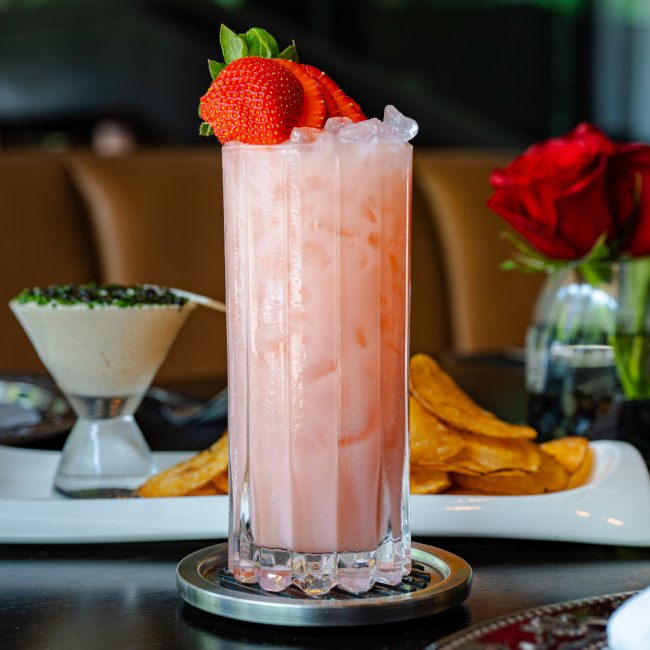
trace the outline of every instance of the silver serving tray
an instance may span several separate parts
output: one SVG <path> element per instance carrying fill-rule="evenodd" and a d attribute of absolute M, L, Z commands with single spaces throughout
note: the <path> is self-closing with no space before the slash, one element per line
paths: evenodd
<path fill-rule="evenodd" d="M 631 591 L 558 603 L 521 611 L 489 620 L 453 634 L 428 646 L 426 650 L 519 650 L 525 647 L 528 650 L 607 650 L 607 632 L 606 628 L 609 618 L 620 605 L 639 592 Z M 496 642 L 492 637 L 500 632 L 506 638 Z M 528 634 L 528 640 L 522 642 L 522 632 Z"/>
<path fill-rule="evenodd" d="M 413 571 L 398 588 L 377 584 L 369 593 L 357 596 L 334 589 L 324 598 L 312 598 L 304 594 L 295 586 L 277 594 L 264 591 L 259 586 L 239 583 L 227 571 L 228 543 L 222 543 L 191 554 L 180 562 L 177 568 L 177 587 L 179 595 L 191 605 L 210 613 L 238 620 L 272 625 L 291 626 L 353 626 L 402 621 L 431 615 L 448 609 L 463 602 L 470 594 L 472 582 L 472 571 L 469 565 L 459 557 L 441 549 L 417 543 L 412 548 Z"/>

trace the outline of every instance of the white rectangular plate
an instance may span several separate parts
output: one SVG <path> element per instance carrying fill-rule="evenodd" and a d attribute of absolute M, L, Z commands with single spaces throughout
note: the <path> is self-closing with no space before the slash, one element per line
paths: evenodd
<path fill-rule="evenodd" d="M 434 495 L 416 495 L 412 497 L 412 536 L 436 536 L 492 537 L 568 541 L 641 546 L 650 546 L 650 479 L 644 462 L 636 449 L 627 443 L 601 441 L 590 444 L 594 454 L 594 466 L 586 484 L 574 490 L 545 495 L 509 497 Z M 218 496 L 144 499 L 96 499 L 82 500 L 64 499 L 52 494 L 51 487 L 61 452 L 20 449 L 0 446 L 0 543 L 71 543 L 149 541 L 226 538 L 228 533 L 228 496 Z M 158 452 L 153 454 L 157 469 L 161 470 L 192 456 L 192 452 Z"/>

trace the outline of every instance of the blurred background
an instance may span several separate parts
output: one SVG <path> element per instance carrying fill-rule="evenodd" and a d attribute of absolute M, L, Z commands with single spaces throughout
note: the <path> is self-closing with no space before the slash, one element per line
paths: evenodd
<path fill-rule="evenodd" d="M 543 276 L 501 272 L 498 264 L 512 256 L 512 246 L 499 236 L 507 225 L 486 207 L 491 170 L 505 165 L 534 141 L 568 131 L 582 120 L 590 120 L 617 139 L 650 140 L 650 0 L 110 0 L 0 0 L 0 305 L 27 287 L 90 281 L 169 285 L 225 301 L 225 289 L 220 145 L 216 139 L 199 136 L 198 104 L 211 82 L 207 59 L 222 60 L 218 37 L 221 23 L 240 33 L 258 25 L 274 35 L 282 49 L 295 40 L 301 60 L 322 69 L 371 116 L 381 117 L 388 103 L 419 122 L 420 132 L 413 143 L 411 351 L 458 359 L 497 353 L 518 371 L 514 378 L 484 383 L 481 395 L 472 391 L 473 369 L 461 383 L 487 408 L 512 421 L 524 420 L 523 398 L 514 413 L 497 403 L 498 388 L 508 382 L 523 391 L 523 341 Z M 198 308 L 185 326 L 155 382 L 207 398 L 225 386 L 227 362 L 226 329 L 224 315 Z M 9 308 L 0 310 L 0 375 L 45 374 L 45 369 Z"/>
<path fill-rule="evenodd" d="M 563 133 L 582 120 L 591 120 L 619 139 L 649 140 L 650 136 L 650 4 L 647 0 L 110 0 L 0 0 L 0 145 L 4 148 L 38 148 L 56 152 L 89 147 L 106 156 L 130 153 L 136 148 L 164 146 L 209 147 L 218 143 L 197 136 L 199 120 L 194 107 L 211 82 L 206 59 L 221 59 L 217 32 L 222 21 L 237 32 L 259 25 L 274 35 L 282 48 L 295 39 L 301 59 L 323 69 L 372 116 L 379 116 L 388 102 L 420 122 L 419 146 L 465 146 L 521 148 L 542 137 Z"/>

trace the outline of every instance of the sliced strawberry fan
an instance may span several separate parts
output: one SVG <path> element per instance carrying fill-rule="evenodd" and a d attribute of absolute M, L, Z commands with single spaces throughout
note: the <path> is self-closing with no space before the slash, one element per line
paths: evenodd
<path fill-rule="evenodd" d="M 304 92 L 304 101 L 301 114 L 298 121 L 298 127 L 306 127 L 322 129 L 329 116 L 328 109 L 318 82 L 298 63 L 291 61 L 281 60 L 277 61 L 291 71 L 301 84 Z"/>
<path fill-rule="evenodd" d="M 302 63 L 302 67 L 324 87 L 329 92 L 336 104 L 339 114 L 337 115 L 330 115 L 330 117 L 347 117 L 356 123 L 367 119 L 360 109 L 359 105 L 343 93 L 340 89 L 330 77 L 313 66 Z"/>

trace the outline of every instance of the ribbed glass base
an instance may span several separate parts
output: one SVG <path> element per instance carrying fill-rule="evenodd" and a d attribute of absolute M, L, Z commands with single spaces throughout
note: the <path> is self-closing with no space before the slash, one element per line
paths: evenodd
<path fill-rule="evenodd" d="M 399 585 L 403 575 L 408 575 L 411 569 L 410 548 L 406 549 L 400 540 L 386 539 L 375 549 L 366 551 L 322 553 L 303 553 L 287 550 L 256 546 L 246 535 L 233 537 L 230 549 L 230 569 L 237 580 L 244 583 L 258 583 L 263 589 L 273 592 L 282 591 L 293 584 L 310 596 L 323 596 L 335 587 L 351 593 L 359 594 L 367 592 L 377 583 Z"/>

